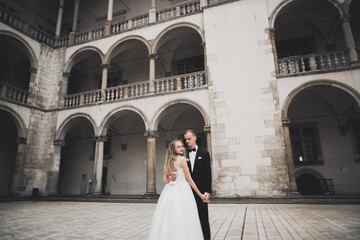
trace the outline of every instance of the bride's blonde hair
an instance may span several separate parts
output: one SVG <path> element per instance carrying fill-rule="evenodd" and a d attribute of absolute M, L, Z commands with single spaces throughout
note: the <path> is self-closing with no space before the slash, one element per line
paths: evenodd
<path fill-rule="evenodd" d="M 178 157 L 181 156 L 185 157 L 185 150 L 184 153 L 181 155 L 177 154 L 175 151 L 175 146 L 177 142 L 179 142 L 183 145 L 182 141 L 178 139 L 174 140 L 169 144 L 165 159 L 164 169 L 164 173 L 167 175 L 169 175 L 172 170 L 175 169 L 175 165 L 174 164 Z"/>

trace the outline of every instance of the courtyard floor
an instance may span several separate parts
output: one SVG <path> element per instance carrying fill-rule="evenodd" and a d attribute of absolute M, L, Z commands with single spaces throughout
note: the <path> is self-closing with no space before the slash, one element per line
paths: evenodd
<path fill-rule="evenodd" d="M 93 202 L 47 201 L 11 201 L 7 202 L 0 202 L 0 240 L 21 239 L 32 239 L 36 240 L 47 239 L 62 239 L 66 240 L 81 239 L 119 239 L 134 240 L 147 239 L 152 217 L 156 203 L 127 203 Z M 209 211 L 212 239 L 217 240 L 250 239 L 351 239 L 360 240 L 360 205 L 330 204 L 209 204 Z"/>

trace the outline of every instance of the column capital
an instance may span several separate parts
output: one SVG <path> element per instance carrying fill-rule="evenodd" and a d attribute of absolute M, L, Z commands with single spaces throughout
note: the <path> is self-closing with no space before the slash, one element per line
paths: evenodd
<path fill-rule="evenodd" d="M 29 70 L 32 74 L 36 74 L 37 73 L 37 69 L 33 67 L 29 68 Z"/>
<path fill-rule="evenodd" d="M 93 140 L 96 142 L 106 142 L 107 140 L 107 136 L 96 136 L 92 138 L 94 139 Z"/>
<path fill-rule="evenodd" d="M 102 64 L 101 66 L 104 70 L 104 68 L 109 69 L 111 68 L 111 65 L 109 64 Z"/>
<path fill-rule="evenodd" d="M 69 78 L 71 76 L 70 72 L 63 72 L 63 77 L 65 78 Z"/>
<path fill-rule="evenodd" d="M 54 146 L 65 146 L 65 140 L 61 139 L 58 139 L 54 140 L 54 144 L 53 142 Z"/>
<path fill-rule="evenodd" d="M 27 140 L 26 138 L 21 137 L 17 137 L 15 140 L 16 143 L 19 144 L 26 144 Z"/>
<path fill-rule="evenodd" d="M 159 136 L 159 133 L 157 131 L 151 130 L 147 130 L 144 134 L 145 137 L 151 138 L 155 138 Z"/>
<path fill-rule="evenodd" d="M 154 60 L 157 59 L 157 54 L 156 53 L 152 53 L 148 55 L 149 58 Z"/>
<path fill-rule="evenodd" d="M 290 123 L 290 119 L 283 119 L 282 122 L 282 126 L 285 127 L 289 127 Z"/>

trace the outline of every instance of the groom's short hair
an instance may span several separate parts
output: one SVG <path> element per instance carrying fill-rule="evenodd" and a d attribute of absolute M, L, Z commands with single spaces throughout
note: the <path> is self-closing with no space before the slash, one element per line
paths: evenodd
<path fill-rule="evenodd" d="M 196 134 L 192 129 L 188 129 L 184 134 L 185 135 L 189 133 L 190 133 L 194 136 L 196 136 Z"/>

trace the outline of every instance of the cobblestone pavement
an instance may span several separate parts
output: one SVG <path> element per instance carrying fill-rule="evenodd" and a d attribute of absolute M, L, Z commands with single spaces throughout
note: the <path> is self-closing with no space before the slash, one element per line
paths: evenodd
<path fill-rule="evenodd" d="M 120 239 L 133 240 L 146 239 L 148 234 L 155 206 L 153 203 L 117 203 L 95 202 L 69 202 L 47 201 L 22 201 L 20 202 L 0 202 L 0 239 L 32 239 L 36 240 L 47 239 L 62 239 L 66 240 L 81 239 Z M 360 205 L 329 205 L 307 204 L 209 204 L 212 239 L 217 240 L 252 239 L 360 239 Z"/>

